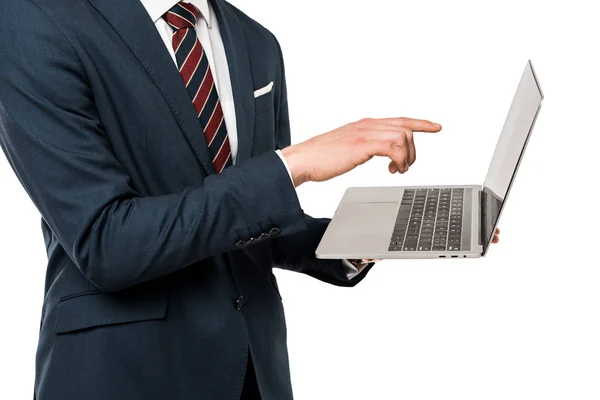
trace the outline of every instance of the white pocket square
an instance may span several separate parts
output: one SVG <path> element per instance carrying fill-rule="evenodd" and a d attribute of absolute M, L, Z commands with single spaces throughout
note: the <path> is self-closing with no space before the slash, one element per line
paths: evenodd
<path fill-rule="evenodd" d="M 263 88 L 259 89 L 254 92 L 254 98 L 257 98 L 266 94 L 272 91 L 274 84 L 274 83 L 272 80 L 268 85 Z"/>

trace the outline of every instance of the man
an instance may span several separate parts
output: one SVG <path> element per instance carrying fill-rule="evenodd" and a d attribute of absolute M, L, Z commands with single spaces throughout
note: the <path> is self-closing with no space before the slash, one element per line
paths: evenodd
<path fill-rule="evenodd" d="M 294 189 L 306 181 L 324 181 L 344 173 L 376 156 L 390 157 L 390 173 L 404 173 L 415 160 L 413 131 L 438 132 L 442 127 L 427 121 L 404 119 L 362 120 L 291 147 L 283 60 L 277 40 L 264 28 L 223 0 L 179 2 L 172 0 L 25 0 L 1 3 L 0 46 L 0 143 L 11 165 L 42 216 L 42 228 L 49 258 L 36 368 L 35 397 L 41 400 L 102 399 L 292 399 L 284 315 L 273 266 L 301 272 L 337 286 L 355 286 L 372 266 L 350 261 L 315 260 L 314 251 L 329 221 L 304 215 Z"/>

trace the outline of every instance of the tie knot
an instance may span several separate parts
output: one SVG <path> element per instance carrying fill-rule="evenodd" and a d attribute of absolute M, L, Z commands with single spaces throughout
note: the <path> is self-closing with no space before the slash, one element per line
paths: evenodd
<path fill-rule="evenodd" d="M 169 25 L 170 25 L 176 30 L 188 28 L 194 28 L 195 26 L 200 12 L 193 4 L 185 2 L 179 2 L 168 11 L 163 17 Z"/>

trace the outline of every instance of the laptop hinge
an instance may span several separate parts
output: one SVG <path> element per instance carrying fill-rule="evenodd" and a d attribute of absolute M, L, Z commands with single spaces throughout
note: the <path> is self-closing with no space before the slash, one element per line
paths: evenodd
<path fill-rule="evenodd" d="M 483 190 L 480 190 L 479 193 L 480 220 L 479 233 L 479 245 L 484 245 L 485 241 L 485 232 L 486 210 L 486 194 Z"/>

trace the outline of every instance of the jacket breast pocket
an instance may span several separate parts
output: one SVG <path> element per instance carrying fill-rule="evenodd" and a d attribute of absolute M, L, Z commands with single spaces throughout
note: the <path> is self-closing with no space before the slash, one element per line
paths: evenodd
<path fill-rule="evenodd" d="M 257 90 L 254 92 L 255 100 L 255 111 L 257 115 L 262 112 L 268 110 L 274 106 L 274 83 L 270 82 L 267 86 Z"/>
<path fill-rule="evenodd" d="M 97 327 L 162 319 L 166 316 L 169 294 L 166 288 L 142 291 L 119 293 L 93 292 L 64 298 L 60 301 L 54 328 L 55 333 L 60 334 Z"/>

